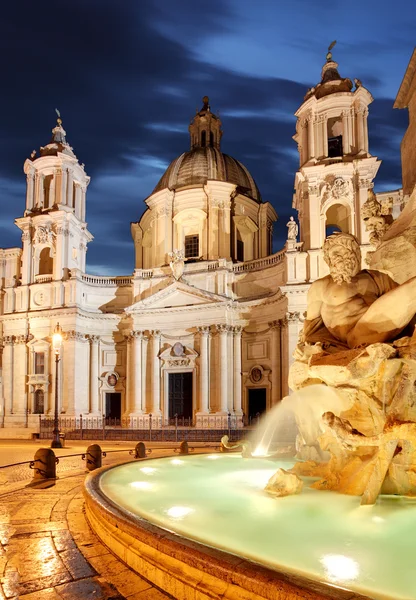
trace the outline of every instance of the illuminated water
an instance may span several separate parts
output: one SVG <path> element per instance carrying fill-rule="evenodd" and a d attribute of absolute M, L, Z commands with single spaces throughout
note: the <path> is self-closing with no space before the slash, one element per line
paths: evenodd
<path fill-rule="evenodd" d="M 215 454 L 173 458 L 164 458 L 123 465 L 110 470 L 101 477 L 101 487 L 104 493 L 123 508 L 160 526 L 187 537 L 277 569 L 291 571 L 357 591 L 376 599 L 416 600 L 416 500 L 390 496 L 380 497 L 375 506 L 360 506 L 360 498 L 309 489 L 307 479 L 301 495 L 275 499 L 262 490 L 271 476 L 279 467 L 290 468 L 294 462 L 268 460 L 264 458 L 244 459 L 238 454 Z"/>

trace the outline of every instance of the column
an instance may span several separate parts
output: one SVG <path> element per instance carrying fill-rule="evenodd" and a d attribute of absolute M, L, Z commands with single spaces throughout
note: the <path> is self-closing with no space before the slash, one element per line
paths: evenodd
<path fill-rule="evenodd" d="M 37 203 L 38 207 L 43 208 L 44 206 L 44 178 L 43 174 L 39 173 L 38 173 L 37 177 L 38 185 L 38 201 Z"/>
<path fill-rule="evenodd" d="M 142 344 L 141 349 L 142 353 L 141 358 L 141 371 L 142 369 L 141 378 L 141 388 L 142 386 L 141 399 L 142 404 L 141 408 L 142 412 L 147 412 L 146 408 L 147 406 L 147 387 L 146 383 L 147 369 L 147 354 L 148 338 L 142 334 Z"/>
<path fill-rule="evenodd" d="M 27 182 L 26 205 L 26 210 L 32 211 L 31 210 L 33 209 L 34 205 L 34 184 L 35 174 L 34 170 L 30 170 L 27 174 Z"/>
<path fill-rule="evenodd" d="M 280 345 L 281 367 L 281 398 L 287 396 L 289 391 L 288 384 L 289 358 L 288 335 L 288 321 L 287 317 L 282 318 L 284 319 L 280 319 Z"/>
<path fill-rule="evenodd" d="M 311 115 L 308 120 L 307 130 L 308 142 L 308 155 L 307 159 L 308 161 L 313 158 L 315 157 L 315 140 L 314 142 L 315 130 L 313 116 Z"/>
<path fill-rule="evenodd" d="M 84 223 L 85 221 L 86 213 L 85 215 L 86 209 L 86 188 L 87 187 L 83 186 L 81 188 L 81 213 L 80 218 Z"/>
<path fill-rule="evenodd" d="M 209 414 L 209 350 L 210 326 L 197 327 L 200 337 L 200 386 L 199 413 Z"/>
<path fill-rule="evenodd" d="M 357 131 L 357 149 L 359 153 L 364 151 L 364 139 L 363 118 L 363 111 L 360 107 L 360 109 L 358 109 L 356 113 Z"/>
<path fill-rule="evenodd" d="M 75 216 L 80 219 L 81 219 L 81 193 L 82 195 L 80 184 L 76 182 L 74 183 L 75 187 L 75 207 L 74 205 L 75 212 Z"/>
<path fill-rule="evenodd" d="M 343 153 L 344 154 L 349 154 L 350 152 L 350 140 L 349 136 L 348 115 L 348 110 L 344 110 L 342 113 L 343 137 L 342 135 Z"/>
<path fill-rule="evenodd" d="M 96 415 L 101 414 L 99 407 L 99 349 L 100 351 L 99 342 L 100 338 L 96 335 L 89 335 L 90 345 L 90 401 L 89 406 L 91 414 Z"/>
<path fill-rule="evenodd" d="M 315 117 L 313 121 L 314 144 L 314 150 L 315 158 L 319 159 L 322 153 L 321 149 L 321 145 L 320 140 L 321 142 L 320 128 L 319 117 Z"/>
<path fill-rule="evenodd" d="M 60 200 L 61 204 L 66 204 L 67 202 L 67 184 L 68 172 L 66 169 L 62 169 L 61 181 Z"/>
<path fill-rule="evenodd" d="M 67 180 L 66 195 L 66 203 L 69 207 L 73 208 L 74 207 L 73 202 L 73 172 L 72 170 L 68 170 Z"/>
<path fill-rule="evenodd" d="M 232 413 L 234 408 L 234 346 L 233 327 L 229 325 L 227 336 L 227 371 L 228 375 L 227 382 L 227 409 L 228 413 Z"/>
<path fill-rule="evenodd" d="M 326 115 L 321 116 L 322 121 L 321 126 L 321 131 L 323 147 L 323 156 L 326 157 L 328 156 L 328 138 L 327 123 L 327 119 Z"/>
<path fill-rule="evenodd" d="M 28 339 L 26 335 L 19 335 L 14 338 L 13 367 L 13 403 L 11 409 L 12 413 L 16 415 L 25 415 L 27 399 L 27 387 L 26 383 L 27 373 L 27 341 Z"/>
<path fill-rule="evenodd" d="M 161 381 L 160 372 L 160 360 L 159 356 L 160 348 L 161 334 L 159 330 L 154 330 L 150 333 L 152 333 L 152 399 L 152 407 L 151 411 L 154 416 L 161 415 L 160 388 Z"/>
<path fill-rule="evenodd" d="M 224 324 L 216 326 L 217 330 L 219 334 L 220 344 L 220 354 L 219 358 L 220 362 L 220 386 L 219 390 L 220 406 L 220 412 L 224 414 L 228 413 L 227 383 L 228 372 L 227 363 L 227 346 L 228 330 L 228 326 Z"/>
<path fill-rule="evenodd" d="M 142 401 L 142 347 L 143 331 L 132 331 L 131 336 L 132 348 L 130 366 L 130 379 L 132 383 L 131 387 L 130 410 L 131 414 L 143 414 Z"/>
<path fill-rule="evenodd" d="M 22 285 L 26 285 L 31 283 L 32 254 L 32 248 L 30 230 L 25 230 L 22 234 L 23 251 L 22 254 Z"/>
<path fill-rule="evenodd" d="M 364 152 L 369 153 L 368 129 L 368 124 L 367 120 L 368 116 L 368 108 L 363 109 L 363 122 L 364 142 Z"/>
<path fill-rule="evenodd" d="M 280 354 L 280 321 L 278 320 L 269 323 L 271 330 L 271 370 L 272 368 L 271 379 L 272 386 L 271 395 L 271 405 L 274 406 L 281 398 L 280 364 L 282 360 Z"/>
<path fill-rule="evenodd" d="M 235 326 L 233 331 L 234 339 L 234 400 L 233 407 L 234 413 L 241 416 L 243 412 L 242 409 L 242 363 L 241 348 L 242 326 Z"/>
<path fill-rule="evenodd" d="M 13 383 L 14 371 L 13 367 L 14 349 L 14 340 L 13 336 L 5 336 L 3 339 L 4 348 L 3 353 L 3 367 L 2 371 L 3 375 L 4 410 L 4 415 L 7 416 L 12 413 L 13 399 Z"/>

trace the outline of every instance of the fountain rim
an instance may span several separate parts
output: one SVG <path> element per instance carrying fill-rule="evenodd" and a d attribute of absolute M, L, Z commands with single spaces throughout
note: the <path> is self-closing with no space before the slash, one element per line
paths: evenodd
<path fill-rule="evenodd" d="M 86 477 L 83 490 L 86 516 L 90 526 L 103 543 L 130 568 L 155 585 L 176 597 L 190 597 L 191 590 L 195 598 L 216 598 L 213 594 L 205 595 L 204 589 L 211 588 L 216 590 L 227 587 L 218 597 L 227 600 L 242 598 L 246 600 L 304 600 L 371 600 L 366 596 L 326 582 L 317 582 L 302 575 L 282 570 L 271 569 L 264 565 L 184 537 L 172 531 L 162 528 L 116 504 L 101 490 L 100 483 L 101 476 L 112 469 L 131 463 L 159 460 L 160 457 L 151 457 L 99 468 Z M 179 589 L 182 595 L 178 596 Z M 203 582 L 202 588 L 198 587 Z"/>

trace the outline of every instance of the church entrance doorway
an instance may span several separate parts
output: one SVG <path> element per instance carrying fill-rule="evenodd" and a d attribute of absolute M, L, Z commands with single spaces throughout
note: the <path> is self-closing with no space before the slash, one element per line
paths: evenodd
<path fill-rule="evenodd" d="M 248 416 L 250 420 L 260 415 L 266 411 L 266 406 L 267 388 L 248 388 Z"/>
<path fill-rule="evenodd" d="M 122 393 L 118 392 L 105 393 L 105 409 L 106 423 L 109 424 L 113 423 L 114 424 L 121 420 L 121 394 Z"/>
<path fill-rule="evenodd" d="M 169 419 L 173 419 L 176 415 L 182 418 L 192 418 L 192 396 L 193 378 L 191 372 L 182 372 L 180 373 L 169 373 L 169 385 L 168 389 L 169 401 Z"/>

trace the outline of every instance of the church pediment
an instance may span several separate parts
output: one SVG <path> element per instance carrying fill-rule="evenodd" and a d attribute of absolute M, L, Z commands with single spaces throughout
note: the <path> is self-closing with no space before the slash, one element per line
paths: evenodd
<path fill-rule="evenodd" d="M 176 281 L 165 288 L 148 297 L 143 300 L 137 302 L 125 310 L 130 313 L 150 309 L 159 309 L 177 307 L 185 307 L 227 302 L 227 298 L 218 295 L 189 285 L 183 282 Z"/>

